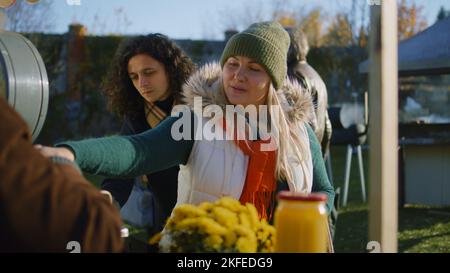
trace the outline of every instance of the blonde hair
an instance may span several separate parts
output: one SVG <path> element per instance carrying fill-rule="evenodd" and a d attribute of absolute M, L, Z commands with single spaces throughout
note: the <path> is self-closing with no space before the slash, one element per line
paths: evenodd
<path fill-rule="evenodd" d="M 307 142 L 301 139 L 298 133 L 301 125 L 297 122 L 293 122 L 289 120 L 285 112 L 281 101 L 277 92 L 281 93 L 283 91 L 276 91 L 271 83 L 266 101 L 269 111 L 271 127 L 271 136 L 276 138 L 278 146 L 276 166 L 276 176 L 277 180 L 282 181 L 293 182 L 293 172 L 291 167 L 293 163 L 298 163 L 308 159 L 306 149 L 309 149 L 306 144 Z M 275 108 L 278 108 L 278 113 L 272 113 Z M 292 153 L 293 157 L 287 155 Z M 279 95 L 285 97 L 282 93 Z"/>

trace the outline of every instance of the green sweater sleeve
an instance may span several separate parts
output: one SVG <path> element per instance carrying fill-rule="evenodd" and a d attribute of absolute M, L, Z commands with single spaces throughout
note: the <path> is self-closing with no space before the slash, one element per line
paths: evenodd
<path fill-rule="evenodd" d="M 308 125 L 306 125 L 310 142 L 310 146 L 312 158 L 313 168 L 313 181 L 312 192 L 318 192 L 326 194 L 328 198 L 326 203 L 327 211 L 331 213 L 333 206 L 335 194 L 334 190 L 328 178 L 323 158 L 322 157 L 321 147 L 318 141 L 316 136 L 311 127 Z"/>
<path fill-rule="evenodd" d="M 134 177 L 159 171 L 181 164 L 185 164 L 189 157 L 194 141 L 192 140 L 176 140 L 172 137 L 171 132 L 172 125 L 180 118 L 177 117 L 169 117 L 156 127 L 140 134 L 129 136 L 117 136 L 107 137 L 77 141 L 63 142 L 55 146 L 65 146 L 71 149 L 75 155 L 75 160 L 82 170 L 88 173 L 105 176 L 121 178 Z"/>

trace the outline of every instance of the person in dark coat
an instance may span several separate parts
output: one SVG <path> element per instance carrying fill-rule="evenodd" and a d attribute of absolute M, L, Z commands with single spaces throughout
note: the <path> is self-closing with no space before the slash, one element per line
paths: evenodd
<path fill-rule="evenodd" d="M 184 52 L 171 40 L 167 36 L 158 33 L 131 38 L 123 42 L 119 47 L 108 74 L 103 83 L 103 91 L 107 98 L 109 109 L 115 112 L 123 121 L 120 135 L 134 135 L 156 127 L 163 120 L 171 114 L 172 107 L 180 102 L 180 94 L 182 87 L 195 68 L 194 64 Z M 107 179 L 102 182 L 102 189 L 110 192 L 113 198 L 122 209 L 122 216 L 124 220 L 138 226 L 146 227 L 151 234 L 161 231 L 176 202 L 177 192 L 178 166 L 133 179 Z"/>
<path fill-rule="evenodd" d="M 53 157 L 52 161 L 43 157 L 39 151 L 32 146 L 31 135 L 25 122 L 13 108 L 9 106 L 5 99 L 0 97 L 0 252 L 68 252 L 72 249 L 69 242 L 75 241 L 79 244 L 81 252 L 122 252 L 124 244 L 121 235 L 121 221 L 119 212 L 110 202 L 108 198 L 86 180 L 74 163 L 58 157 Z"/>

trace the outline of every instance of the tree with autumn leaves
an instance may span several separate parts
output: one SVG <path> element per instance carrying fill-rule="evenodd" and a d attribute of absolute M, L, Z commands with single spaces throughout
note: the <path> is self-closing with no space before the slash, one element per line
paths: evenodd
<path fill-rule="evenodd" d="M 342 10 L 331 16 L 323 9 L 316 7 L 305 13 L 308 8 L 304 6 L 296 8 L 288 5 L 288 1 L 273 0 L 272 7 L 269 18 L 262 16 L 261 7 L 253 7 L 254 3 L 248 2 L 248 7 L 242 7 L 243 13 L 225 11 L 226 16 L 227 28 L 234 28 L 241 27 L 249 23 L 249 19 L 254 21 L 275 20 L 279 22 L 286 27 L 301 27 L 308 38 L 308 41 L 311 47 L 334 46 L 349 46 L 358 45 L 364 48 L 367 44 L 369 29 L 369 7 L 366 0 L 352 0 L 352 10 Z M 423 6 L 417 5 L 414 0 L 398 0 L 398 39 L 402 40 L 410 37 L 425 29 L 428 25 L 423 12 Z M 356 20 L 356 16 L 360 16 L 359 20 Z M 237 14 L 234 17 L 229 14 Z"/>
<path fill-rule="evenodd" d="M 425 29 L 428 25 L 426 19 L 422 16 L 423 6 L 417 6 L 412 0 L 406 1 L 408 0 L 400 0 L 398 7 L 398 39 L 401 40 L 412 37 L 419 32 Z"/>
<path fill-rule="evenodd" d="M 317 8 L 301 18 L 297 26 L 301 27 L 307 35 L 311 46 L 349 46 L 357 44 L 363 47 L 367 45 L 369 29 L 368 23 L 363 20 L 358 28 L 352 24 L 350 17 L 353 15 L 348 12 L 340 12 L 334 15 L 331 19 L 319 9 Z M 417 5 L 414 0 L 400 0 L 398 3 L 398 36 L 399 40 L 411 37 L 426 28 L 428 24 L 423 14 L 423 6 Z M 359 0 L 361 8 L 363 13 L 366 4 L 366 0 Z M 284 21 L 287 21 L 285 17 Z"/>

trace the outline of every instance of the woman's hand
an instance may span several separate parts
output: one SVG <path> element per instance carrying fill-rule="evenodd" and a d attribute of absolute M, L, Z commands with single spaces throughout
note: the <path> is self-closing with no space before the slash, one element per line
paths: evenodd
<path fill-rule="evenodd" d="M 35 148 L 40 151 L 42 155 L 48 158 L 54 156 L 65 158 L 71 161 L 74 161 L 75 157 L 73 153 L 70 149 L 62 147 L 60 148 L 56 148 L 45 146 L 40 145 L 38 144 L 39 145 L 34 145 Z"/>

